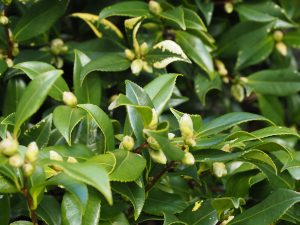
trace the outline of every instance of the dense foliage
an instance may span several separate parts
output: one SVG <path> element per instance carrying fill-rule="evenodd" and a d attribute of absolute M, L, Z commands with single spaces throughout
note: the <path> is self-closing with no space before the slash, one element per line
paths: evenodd
<path fill-rule="evenodd" d="M 300 117 L 300 75 L 298 71 L 300 40 L 300 0 L 185 0 L 181 1 L 161 0 L 154 1 L 32 0 L 0 0 L 0 225 L 12 224 L 17 225 L 43 224 L 54 225 L 123 225 L 132 224 L 241 225 L 300 224 L 300 154 L 298 148 Z"/>

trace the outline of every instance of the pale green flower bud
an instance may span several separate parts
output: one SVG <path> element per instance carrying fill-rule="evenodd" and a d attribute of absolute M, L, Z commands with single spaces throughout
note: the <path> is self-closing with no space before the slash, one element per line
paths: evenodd
<path fill-rule="evenodd" d="M 51 42 L 51 47 L 50 45 L 51 52 L 55 55 L 59 55 L 61 52 L 64 45 L 64 41 L 62 39 L 58 38 L 54 39 Z"/>
<path fill-rule="evenodd" d="M 135 59 L 135 54 L 132 50 L 128 49 L 125 49 L 125 52 L 124 50 L 126 58 L 131 61 Z"/>
<path fill-rule="evenodd" d="M 195 163 L 195 159 L 193 155 L 189 152 L 185 152 L 185 154 L 182 160 L 182 163 L 186 165 L 194 165 Z"/>
<path fill-rule="evenodd" d="M 189 146 L 193 146 L 191 147 L 196 146 L 196 142 L 194 137 L 189 137 L 191 138 L 187 138 L 183 141 Z"/>
<path fill-rule="evenodd" d="M 12 59 L 8 58 L 5 59 L 7 60 L 5 60 L 8 67 L 10 68 L 14 66 L 14 63 Z"/>
<path fill-rule="evenodd" d="M 143 42 L 140 47 L 140 51 L 141 55 L 146 55 L 148 53 L 149 49 L 148 44 L 145 42 Z"/>
<path fill-rule="evenodd" d="M 143 67 L 143 63 L 144 64 L 142 60 L 140 59 L 134 59 L 136 60 L 132 61 L 131 66 L 131 70 L 134 75 L 140 75 L 138 74 L 142 71 Z"/>
<path fill-rule="evenodd" d="M 214 162 L 213 165 L 213 171 L 215 175 L 216 176 L 220 178 L 227 175 L 227 170 L 225 164 L 222 162 Z"/>
<path fill-rule="evenodd" d="M 154 138 L 150 136 L 150 137 L 147 138 L 147 143 L 149 144 L 150 148 L 151 148 L 158 151 L 158 150 L 162 149 L 161 148 L 159 144 L 155 139 L 156 138 Z"/>
<path fill-rule="evenodd" d="M 222 151 L 229 152 L 231 151 L 231 148 L 230 143 L 229 145 L 228 143 L 224 145 L 221 149 Z"/>
<path fill-rule="evenodd" d="M 31 142 L 28 146 L 27 150 L 25 154 L 25 157 L 26 161 L 31 162 L 29 163 L 34 163 L 38 158 L 39 150 L 37 145 L 36 142 Z"/>
<path fill-rule="evenodd" d="M 75 157 L 69 156 L 67 160 L 68 163 L 78 163 L 77 159 Z"/>
<path fill-rule="evenodd" d="M 5 25 L 6 25 L 10 22 L 9 21 L 8 17 L 7 17 L 3 15 L 1 16 L 0 17 L 0 24 Z"/>
<path fill-rule="evenodd" d="M 234 5 L 230 2 L 226 2 L 224 5 L 224 9 L 226 13 L 231 14 L 232 13 L 234 9 Z"/>
<path fill-rule="evenodd" d="M 284 34 L 282 31 L 278 30 L 276 30 L 273 34 L 273 39 L 277 42 L 281 42 L 283 40 Z"/>
<path fill-rule="evenodd" d="M 157 15 L 161 13 L 162 11 L 162 9 L 160 5 L 157 1 L 152 0 L 150 1 L 149 2 L 149 6 L 148 4 L 149 8 L 149 11 L 154 14 Z"/>
<path fill-rule="evenodd" d="M 58 153 L 55 151 L 51 150 L 49 153 L 50 160 L 59 161 L 63 161 L 63 157 Z"/>
<path fill-rule="evenodd" d="M 222 76 L 227 76 L 228 74 L 228 72 L 226 68 L 224 63 L 221 61 L 217 59 L 215 60 L 215 64 L 217 68 L 218 73 Z"/>
<path fill-rule="evenodd" d="M 148 129 L 155 130 L 157 128 L 158 122 L 158 115 L 155 109 L 153 107 L 152 110 L 152 118 L 150 122 L 147 126 Z"/>
<path fill-rule="evenodd" d="M 26 177 L 28 177 L 32 175 L 34 171 L 35 168 L 34 167 L 31 163 L 26 163 L 25 165 L 24 163 L 22 170 L 23 168 L 23 172 Z"/>
<path fill-rule="evenodd" d="M 287 47 L 283 42 L 279 42 L 277 43 L 276 44 L 276 48 L 279 53 L 284 56 L 288 55 L 287 54 Z"/>
<path fill-rule="evenodd" d="M 174 139 L 175 135 L 174 133 L 168 133 L 168 139 L 170 140 Z"/>
<path fill-rule="evenodd" d="M 179 125 L 182 137 L 185 139 L 190 138 L 193 136 L 193 122 L 190 116 L 191 115 L 185 114 L 180 118 Z"/>
<path fill-rule="evenodd" d="M 231 93 L 234 98 L 239 102 L 242 102 L 243 101 L 245 97 L 245 93 L 244 88 L 243 86 L 239 84 L 234 84 L 236 85 L 232 85 L 231 88 Z"/>
<path fill-rule="evenodd" d="M 24 163 L 24 160 L 21 155 L 17 154 L 14 155 L 9 158 L 9 165 L 13 167 L 17 168 L 21 167 Z"/>
<path fill-rule="evenodd" d="M 133 29 L 136 24 L 140 21 L 141 17 L 133 17 L 135 18 L 126 19 L 124 23 L 125 27 L 128 29 Z"/>
<path fill-rule="evenodd" d="M 77 99 L 75 95 L 71 92 L 63 92 L 63 101 L 67 106 L 74 107 L 77 105 Z"/>
<path fill-rule="evenodd" d="M 15 154 L 18 150 L 18 145 L 19 147 L 18 141 L 9 136 L 10 137 L 8 137 L 0 142 L 0 153 L 1 151 L 4 155 L 8 156 L 11 156 Z"/>
<path fill-rule="evenodd" d="M 121 143 L 120 142 L 120 147 L 118 148 L 123 149 L 130 151 L 134 149 L 134 145 L 135 145 L 134 139 L 130 136 L 126 135 L 127 136 L 124 136 Z"/>
<path fill-rule="evenodd" d="M 153 161 L 160 164 L 166 164 L 167 160 L 167 159 L 164 153 L 162 152 L 164 151 L 158 150 L 160 151 L 153 150 L 149 150 L 149 153 Z"/>

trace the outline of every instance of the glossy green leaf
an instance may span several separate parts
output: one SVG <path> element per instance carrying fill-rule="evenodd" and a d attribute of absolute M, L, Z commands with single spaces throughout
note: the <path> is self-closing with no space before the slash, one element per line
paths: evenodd
<path fill-rule="evenodd" d="M 115 148 L 114 133 L 112 124 L 109 117 L 107 115 L 102 109 L 95 105 L 89 104 L 81 104 L 77 106 L 80 108 L 81 108 L 87 112 L 94 120 L 97 124 L 98 128 L 99 127 L 105 138 L 105 146 L 106 150 L 111 150 Z"/>
<path fill-rule="evenodd" d="M 51 70 L 53 71 L 46 72 L 40 75 L 30 82 L 30 83 L 24 92 L 23 96 L 21 98 L 16 111 L 16 120 L 15 124 L 14 133 L 17 134 L 19 130 L 21 125 L 31 116 L 38 110 L 45 99 L 48 93 L 52 86 L 58 78 L 62 73 L 62 71 L 60 70 Z"/>
<path fill-rule="evenodd" d="M 295 48 L 299 49 L 300 47 L 300 42 L 299 38 L 300 32 L 299 30 L 295 30 L 297 31 L 292 31 L 287 33 L 286 35 L 285 33 L 284 39 L 283 39 L 285 43 L 293 48 Z"/>
<path fill-rule="evenodd" d="M 14 67 L 24 72 L 29 78 L 33 80 L 34 79 L 41 74 L 53 70 L 55 70 L 55 67 L 47 63 L 35 61 L 32 61 L 28 62 L 23 62 L 16 65 Z M 61 101 L 62 99 L 63 92 L 68 91 L 69 91 L 69 88 L 65 80 L 61 77 L 59 77 L 55 82 L 50 90 L 48 94 L 53 98 L 58 101 Z"/>
<path fill-rule="evenodd" d="M 148 106 L 152 108 L 153 108 L 153 104 L 147 92 L 142 88 L 136 84 L 128 80 L 125 81 L 126 89 L 126 95 L 130 101 L 134 104 L 142 106 Z"/>
<path fill-rule="evenodd" d="M 206 27 L 204 23 L 197 13 L 196 12 L 192 10 L 187 8 L 183 8 L 184 12 L 184 18 L 186 26 L 187 29 L 200 30 L 207 31 Z"/>
<path fill-rule="evenodd" d="M 90 188 L 89 191 L 89 197 L 82 220 L 82 225 L 98 225 L 99 223 L 100 217 L 101 203 L 101 199 L 98 193 L 94 190 Z"/>
<path fill-rule="evenodd" d="M 285 189 L 278 189 L 269 195 L 266 199 L 247 210 L 235 217 L 233 221 L 228 224 L 233 225 L 248 225 L 252 224 L 263 225 L 270 224 L 277 221 L 291 206 L 300 201 L 300 194 L 291 190 Z"/>
<path fill-rule="evenodd" d="M 72 132 L 75 127 L 82 119 L 85 115 L 85 112 L 80 108 L 74 108 L 67 106 L 57 106 L 53 112 L 53 122 L 55 126 L 66 140 L 69 145 L 71 145 L 72 141 L 71 140 L 71 136 Z"/>
<path fill-rule="evenodd" d="M 283 125 L 284 123 L 284 109 L 280 101 L 276 96 L 264 95 L 258 95 L 258 101 L 260 110 L 263 116 L 264 116 L 272 121 L 276 124 L 279 125 Z"/>
<path fill-rule="evenodd" d="M 171 21 L 177 24 L 181 29 L 185 30 L 186 28 L 185 20 L 184 19 L 185 13 L 182 7 L 175 7 L 175 8 L 167 10 L 158 15 L 164 19 Z"/>
<path fill-rule="evenodd" d="M 55 0 L 50 2 L 45 0 L 33 4 L 31 8 L 27 11 L 25 15 L 19 19 L 13 31 L 14 37 L 18 42 L 27 40 L 45 32 L 55 23 L 57 19 L 63 15 L 65 11 L 68 4 L 68 0 Z"/>
<path fill-rule="evenodd" d="M 148 5 L 147 3 L 138 1 L 125 1 L 127 2 L 122 2 L 109 6 L 105 8 L 100 12 L 99 16 L 101 19 L 106 18 L 112 16 L 125 16 L 132 17 L 145 16 L 149 14 Z"/>
<path fill-rule="evenodd" d="M 256 92 L 263 94 L 269 95 L 284 96 L 290 95 L 296 93 L 300 90 L 300 75 L 298 72 L 291 69 L 279 69 L 277 70 L 266 70 L 260 71 L 250 75 L 247 80 L 246 84 L 250 87 Z"/>
<path fill-rule="evenodd" d="M 61 225 L 61 220 L 60 205 L 56 199 L 53 196 L 45 195 L 42 201 L 39 205 L 36 211 L 37 216 L 47 224 L 50 225 Z"/>
<path fill-rule="evenodd" d="M 62 223 L 65 225 L 72 225 L 81 224 L 82 222 L 82 215 L 83 213 L 81 209 L 80 203 L 73 195 L 69 193 L 65 193 L 62 200 L 62 206 L 61 204 L 62 212 Z"/>
<path fill-rule="evenodd" d="M 10 204 L 9 197 L 6 195 L 2 195 L 0 199 L 0 208 L 1 212 L 0 216 L 0 220 L 3 225 L 8 225 L 10 220 Z"/>

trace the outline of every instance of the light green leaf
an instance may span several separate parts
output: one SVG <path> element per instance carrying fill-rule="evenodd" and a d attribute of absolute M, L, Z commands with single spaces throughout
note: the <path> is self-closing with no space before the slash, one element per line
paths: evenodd
<path fill-rule="evenodd" d="M 52 196 L 45 195 L 43 198 L 36 211 L 37 216 L 45 222 L 46 224 L 51 225 L 61 225 L 61 220 L 60 205 L 56 199 Z"/>
<path fill-rule="evenodd" d="M 173 22 L 180 26 L 181 29 L 185 30 L 186 28 L 185 19 L 184 21 L 185 13 L 182 7 L 181 6 L 171 9 L 167 10 L 159 14 L 159 16 L 165 19 Z"/>
<path fill-rule="evenodd" d="M 66 140 L 69 145 L 71 145 L 71 136 L 72 132 L 75 127 L 82 119 L 85 115 L 85 111 L 80 108 L 74 108 L 67 106 L 59 106 L 57 107 L 56 107 L 53 113 L 53 122 L 55 126 Z"/>
<path fill-rule="evenodd" d="M 257 95 L 258 99 L 259 107 L 262 115 L 274 122 L 275 124 L 279 125 L 283 125 L 284 123 L 284 109 L 278 97 L 269 95 Z"/>
<path fill-rule="evenodd" d="M 17 193 L 18 191 L 18 190 L 14 184 L 14 183 L 9 180 L 9 179 L 2 175 L 0 175 L 0 193 L 5 194 Z"/>
<path fill-rule="evenodd" d="M 85 209 L 85 213 L 84 213 L 82 221 L 82 225 L 98 225 L 99 223 L 100 217 L 101 203 L 101 199 L 99 195 L 95 190 L 90 188 L 89 191 L 89 197 L 86 208 Z"/>
<path fill-rule="evenodd" d="M 266 199 L 259 203 L 249 209 L 247 209 L 239 215 L 234 218 L 233 221 L 228 224 L 231 225 L 251 225 L 255 224 L 258 225 L 262 225 L 271 224 L 275 222 L 292 206 L 296 203 L 300 201 L 300 194 L 294 191 L 286 189 L 278 189 L 269 195 Z"/>
<path fill-rule="evenodd" d="M 187 30 L 188 29 L 192 29 L 198 31 L 198 30 L 207 31 L 207 29 L 204 23 L 197 13 L 193 10 L 187 8 L 183 8 L 184 12 L 184 18 Z"/>
<path fill-rule="evenodd" d="M 97 124 L 103 134 L 105 138 L 104 143 L 105 141 L 105 146 L 106 150 L 111 150 L 115 148 L 115 144 L 113 127 L 109 117 L 107 115 L 102 109 L 95 105 L 91 104 L 81 104 L 77 106 L 80 108 L 81 108 L 87 112 L 94 120 Z"/>
<path fill-rule="evenodd" d="M 62 200 L 61 210 L 62 212 L 62 223 L 65 225 L 77 225 L 82 223 L 82 214 L 83 216 L 82 207 L 79 201 L 73 195 L 69 193 L 65 193 Z"/>
<path fill-rule="evenodd" d="M 43 73 L 30 82 L 23 95 L 21 98 L 16 111 L 16 117 L 14 130 L 14 134 L 17 135 L 21 125 L 37 111 L 45 99 L 49 91 L 54 83 L 62 73 L 62 71 L 60 70 L 54 70 Z"/>
<path fill-rule="evenodd" d="M 293 48 L 295 48 L 300 49 L 300 41 L 299 37 L 300 33 L 300 30 L 295 30 L 297 31 L 290 31 L 285 34 L 283 39 L 284 43 L 285 43 Z"/>

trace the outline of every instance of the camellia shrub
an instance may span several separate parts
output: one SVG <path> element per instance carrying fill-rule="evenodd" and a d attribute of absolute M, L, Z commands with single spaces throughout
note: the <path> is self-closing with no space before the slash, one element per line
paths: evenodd
<path fill-rule="evenodd" d="M 169 0 L 131 1 L 127 0 L 109 1 L 77 0 L 1 0 L 0 13 L 0 225 L 130 225 L 180 224 L 189 225 L 279 225 L 300 224 L 300 161 L 298 128 L 300 124 L 300 75 L 298 71 L 300 40 L 300 0 L 193 0 L 173 1 Z"/>

